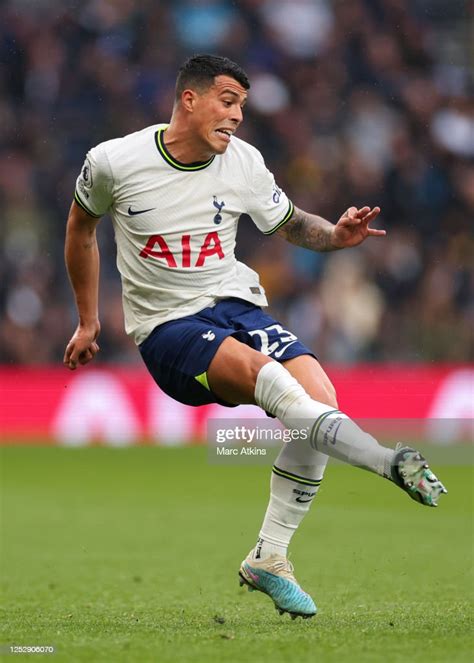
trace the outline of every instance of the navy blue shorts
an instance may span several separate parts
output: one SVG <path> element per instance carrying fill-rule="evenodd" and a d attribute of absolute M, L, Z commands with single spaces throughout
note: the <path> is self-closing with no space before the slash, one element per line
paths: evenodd
<path fill-rule="evenodd" d="M 231 405 L 219 399 L 209 388 L 206 372 L 220 345 L 226 337 L 231 336 L 279 362 L 283 362 L 300 355 L 315 355 L 291 333 L 260 308 L 246 301 L 235 298 L 229 298 L 196 314 L 167 322 L 157 327 L 153 331 L 139 347 L 143 359 L 149 371 L 160 388 L 174 399 L 182 403 L 195 406 L 212 403 L 220 403 L 227 406 Z"/>

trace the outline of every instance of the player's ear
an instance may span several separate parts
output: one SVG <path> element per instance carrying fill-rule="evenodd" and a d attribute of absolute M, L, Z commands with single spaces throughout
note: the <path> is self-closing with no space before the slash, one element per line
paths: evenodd
<path fill-rule="evenodd" d="M 190 89 L 185 89 L 181 96 L 181 104 L 184 110 L 186 110 L 189 112 L 193 112 L 197 98 L 197 93 Z"/>

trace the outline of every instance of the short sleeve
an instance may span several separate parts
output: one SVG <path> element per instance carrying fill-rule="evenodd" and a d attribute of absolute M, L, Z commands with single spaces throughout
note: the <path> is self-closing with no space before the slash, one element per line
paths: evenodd
<path fill-rule="evenodd" d="M 289 220 L 293 214 L 294 208 L 293 204 L 282 190 L 276 183 L 273 174 L 268 170 L 260 153 L 255 151 L 247 201 L 247 210 L 257 227 L 265 234 L 273 234 Z"/>
<path fill-rule="evenodd" d="M 105 214 L 111 206 L 112 202 L 113 179 L 106 153 L 100 145 L 87 152 L 86 158 L 76 182 L 76 186 L 74 198 L 77 203 L 90 215 L 98 218 Z"/>

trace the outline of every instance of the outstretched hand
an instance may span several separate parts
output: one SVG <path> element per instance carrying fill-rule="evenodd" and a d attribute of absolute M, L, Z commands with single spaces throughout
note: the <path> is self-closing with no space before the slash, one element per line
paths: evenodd
<path fill-rule="evenodd" d="M 64 365 L 70 369 L 75 370 L 78 364 L 84 365 L 91 361 L 100 349 L 96 341 L 100 331 L 100 324 L 97 320 L 97 322 L 88 326 L 78 325 L 73 335 L 66 348 L 63 360 Z"/>
<path fill-rule="evenodd" d="M 334 227 L 332 239 L 332 245 L 336 248 L 347 248 L 356 246 L 363 242 L 367 237 L 374 236 L 385 236 L 387 231 L 370 228 L 369 223 L 375 219 L 380 212 L 380 208 L 376 207 L 372 208 L 365 206 L 359 209 L 355 207 L 351 207 L 342 215 L 337 223 Z"/>

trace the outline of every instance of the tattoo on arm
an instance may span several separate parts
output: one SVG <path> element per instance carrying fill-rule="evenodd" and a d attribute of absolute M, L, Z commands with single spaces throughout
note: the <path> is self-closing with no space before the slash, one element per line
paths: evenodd
<path fill-rule="evenodd" d="M 302 247 L 315 251 L 331 251 L 337 249 L 332 244 L 332 234 L 334 225 L 321 217 L 314 215 L 308 213 L 295 207 L 294 212 L 290 220 L 280 229 L 277 232 L 289 242 Z"/>

